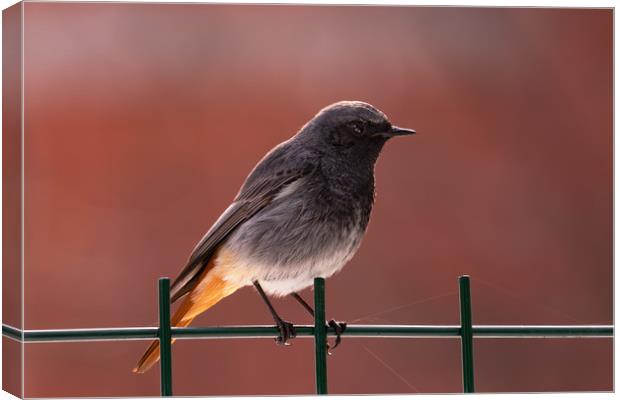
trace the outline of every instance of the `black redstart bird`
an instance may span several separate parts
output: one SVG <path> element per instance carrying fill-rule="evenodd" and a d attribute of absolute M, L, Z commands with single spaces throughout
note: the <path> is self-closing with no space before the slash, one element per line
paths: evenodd
<path fill-rule="evenodd" d="M 375 194 L 374 165 L 384 144 L 392 137 L 412 134 L 416 131 L 395 127 L 382 112 L 367 103 L 356 101 L 342 101 L 324 108 L 295 135 L 268 152 L 250 173 L 234 200 L 195 247 L 183 269 L 173 283 L 171 289 L 171 302 L 184 299 L 171 320 L 172 326 L 185 327 L 198 315 L 241 287 L 254 285 L 268 307 L 280 332 L 276 342 L 285 344 L 296 335 L 294 326 L 280 317 L 269 301 L 267 294 L 274 296 L 292 295 L 312 315 L 314 310 L 296 293 L 312 285 L 315 277 L 328 277 L 339 271 L 358 249 L 369 220 Z M 154 341 L 133 371 L 142 374 L 159 360 L 159 342 Z M 346 325 L 332 320 L 329 324 L 337 333 L 336 346 Z"/>

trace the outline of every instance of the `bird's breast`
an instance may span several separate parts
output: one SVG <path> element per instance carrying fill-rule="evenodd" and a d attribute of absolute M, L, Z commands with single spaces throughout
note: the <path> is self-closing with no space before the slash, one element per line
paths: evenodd
<path fill-rule="evenodd" d="M 281 197 L 240 226 L 227 241 L 226 245 L 243 262 L 239 263 L 252 279 L 263 281 L 265 290 L 273 294 L 286 294 L 310 285 L 315 277 L 328 277 L 339 271 L 358 249 L 367 225 L 371 206 L 357 199 L 349 198 L 322 185 L 306 182 L 293 192 Z"/>

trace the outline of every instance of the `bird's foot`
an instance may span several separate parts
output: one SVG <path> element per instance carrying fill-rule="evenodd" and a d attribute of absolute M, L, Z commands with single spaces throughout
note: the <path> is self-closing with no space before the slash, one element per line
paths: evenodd
<path fill-rule="evenodd" d="M 341 334 L 346 330 L 347 324 L 346 322 L 338 321 L 336 321 L 332 319 L 328 322 L 328 326 L 334 329 L 336 336 L 335 342 L 333 346 L 327 345 L 328 353 L 330 355 L 332 354 L 330 350 L 334 350 L 341 342 Z"/>
<path fill-rule="evenodd" d="M 278 345 L 282 345 L 286 346 L 290 345 L 289 339 L 292 339 L 296 337 L 296 331 L 294 325 L 291 323 L 280 319 L 277 322 L 277 327 L 279 331 L 279 336 L 275 340 Z"/>

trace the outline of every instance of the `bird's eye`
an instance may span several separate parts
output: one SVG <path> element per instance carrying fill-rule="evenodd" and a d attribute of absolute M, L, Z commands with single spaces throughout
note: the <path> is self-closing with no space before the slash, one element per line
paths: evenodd
<path fill-rule="evenodd" d="M 363 132 L 363 127 L 361 124 L 357 123 L 350 123 L 349 125 L 350 129 L 354 131 L 355 133 L 360 134 Z"/>

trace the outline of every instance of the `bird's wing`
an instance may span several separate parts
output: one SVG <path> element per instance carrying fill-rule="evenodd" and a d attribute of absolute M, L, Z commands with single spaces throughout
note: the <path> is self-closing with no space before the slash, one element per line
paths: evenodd
<path fill-rule="evenodd" d="M 208 261 L 212 256 L 219 245 L 242 223 L 247 220 L 270 203 L 286 186 L 309 174 L 316 169 L 316 164 L 304 161 L 294 163 L 295 167 L 290 167 L 291 164 L 286 162 L 290 156 L 277 148 L 270 153 L 257 165 L 248 178 L 234 201 L 219 218 L 195 247 L 185 266 L 173 283 L 171 289 L 171 301 L 175 301 L 193 289 Z"/>

